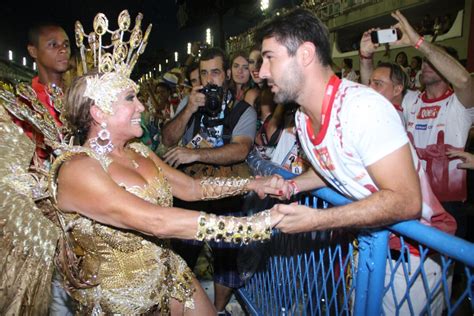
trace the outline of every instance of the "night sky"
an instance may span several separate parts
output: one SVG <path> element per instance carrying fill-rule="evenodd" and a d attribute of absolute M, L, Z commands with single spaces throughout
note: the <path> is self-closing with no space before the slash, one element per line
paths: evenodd
<path fill-rule="evenodd" d="M 74 38 L 74 21 L 79 20 L 83 25 L 86 33 L 92 31 L 92 24 L 94 16 L 99 12 L 103 12 L 109 18 L 109 28 L 117 29 L 116 21 L 119 13 L 124 9 L 128 9 L 134 23 L 134 19 L 138 12 L 142 12 L 144 16 L 142 27 L 143 31 L 149 23 L 154 24 L 144 58 L 153 60 L 164 54 L 172 55 L 177 50 L 182 57 L 186 52 L 186 43 L 195 40 L 205 41 L 205 29 L 209 27 L 213 29 L 217 27 L 217 14 L 206 19 L 195 22 L 190 26 L 180 29 L 178 25 L 177 15 L 178 7 L 175 0 L 85 0 L 81 1 L 61 0 L 54 0 L 29 2 L 17 1 L 2 2 L 0 13 L 0 57 L 7 59 L 9 49 L 14 51 L 14 59 L 17 63 L 21 62 L 22 57 L 27 57 L 28 65 L 32 65 L 32 60 L 29 56 L 26 49 L 27 41 L 27 30 L 31 25 L 41 21 L 52 21 L 61 24 L 70 37 L 72 48 L 76 48 Z M 236 16 L 235 11 L 229 11 L 224 21 L 225 38 L 240 33 L 259 22 L 259 17 L 255 15 L 251 18 Z M 257 13 L 260 1 L 252 1 L 244 0 L 237 3 L 247 3 L 247 7 L 254 6 Z M 273 7 L 291 4 L 295 1 L 278 1 L 274 0 Z M 215 1 L 207 1 L 192 0 L 194 4 L 209 4 Z M 212 12 L 213 8 L 211 7 L 205 10 Z"/>
<path fill-rule="evenodd" d="M 28 3 L 21 1 L 2 3 L 0 17 L 0 26 L 2 30 L 0 34 L 0 53 L 2 57 L 6 58 L 8 49 L 12 49 L 19 60 L 23 56 L 29 57 L 26 50 L 27 40 L 27 30 L 31 25 L 41 21 L 51 21 L 56 22 L 63 26 L 70 38 L 73 48 L 75 48 L 74 37 L 74 21 L 79 20 L 83 25 L 86 33 L 92 31 L 92 21 L 97 12 L 103 12 L 108 17 L 110 28 L 117 28 L 116 22 L 119 12 L 127 8 L 133 20 L 132 27 L 134 23 L 134 19 L 138 12 L 142 12 L 144 16 L 142 27 L 143 31 L 149 23 L 154 23 L 147 50 L 152 51 L 156 49 L 167 49 L 171 51 L 178 49 L 179 44 L 184 45 L 182 49 L 184 51 L 186 45 L 175 41 L 179 37 L 186 41 L 185 34 L 190 30 L 184 30 L 182 36 L 178 28 L 176 16 L 177 7 L 174 0 L 157 1 L 129 0 L 124 1 L 102 0 L 71 1 L 67 0 L 49 0 L 44 2 Z"/>

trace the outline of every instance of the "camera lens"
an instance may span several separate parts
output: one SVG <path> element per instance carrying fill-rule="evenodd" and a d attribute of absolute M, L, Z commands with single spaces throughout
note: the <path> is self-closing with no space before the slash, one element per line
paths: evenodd
<path fill-rule="evenodd" d="M 205 105 L 207 112 L 213 115 L 215 115 L 220 112 L 220 106 L 221 106 L 219 97 L 215 95 L 208 95 L 206 98 L 206 105 Z"/>
<path fill-rule="evenodd" d="M 205 104 L 203 110 L 204 112 L 210 116 L 215 116 L 221 111 L 223 88 L 213 84 L 209 84 L 204 87 L 204 88 L 199 91 L 204 94 L 206 98 Z"/>

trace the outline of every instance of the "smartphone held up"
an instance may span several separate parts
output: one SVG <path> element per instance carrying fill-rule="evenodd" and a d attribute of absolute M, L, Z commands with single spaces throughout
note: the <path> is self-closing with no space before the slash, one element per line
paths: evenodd
<path fill-rule="evenodd" d="M 371 33 L 371 37 L 372 43 L 377 44 L 381 44 L 394 42 L 400 39 L 401 35 L 398 29 L 392 28 L 388 28 L 390 29 L 384 29 L 373 31 Z"/>

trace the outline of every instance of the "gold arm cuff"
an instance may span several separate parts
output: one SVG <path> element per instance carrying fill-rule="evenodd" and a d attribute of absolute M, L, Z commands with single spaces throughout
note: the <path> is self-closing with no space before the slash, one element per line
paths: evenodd
<path fill-rule="evenodd" d="M 209 200 L 220 199 L 225 197 L 234 196 L 246 193 L 249 191 L 247 186 L 254 177 L 247 178 L 233 177 L 226 178 L 222 177 L 205 177 L 200 182 L 202 193 L 201 200 Z"/>
<path fill-rule="evenodd" d="M 241 244 L 247 244 L 251 241 L 262 241 L 270 239 L 272 230 L 271 227 L 270 210 L 266 210 L 249 217 L 217 216 L 214 214 L 201 213 L 198 219 L 198 229 L 195 238 L 201 241 L 205 240 L 208 241 L 240 243 Z"/>

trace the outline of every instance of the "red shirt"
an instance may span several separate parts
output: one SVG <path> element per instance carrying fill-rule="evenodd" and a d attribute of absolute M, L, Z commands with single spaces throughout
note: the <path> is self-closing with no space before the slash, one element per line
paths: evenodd
<path fill-rule="evenodd" d="M 59 119 L 59 114 L 55 109 L 49 94 L 47 92 L 47 87 L 41 83 L 39 81 L 39 77 L 37 76 L 32 79 L 32 87 L 36 93 L 38 97 L 38 99 L 45 107 L 48 111 L 53 117 L 55 121 L 58 126 L 62 126 L 62 124 L 60 120 Z"/>
<path fill-rule="evenodd" d="M 14 122 L 23 129 L 26 135 L 36 143 L 36 152 L 38 156 L 41 160 L 45 160 L 49 158 L 50 153 L 44 144 L 44 136 L 32 126 L 27 122 L 16 119 L 14 119 Z M 36 92 L 38 99 L 41 103 L 48 111 L 52 116 L 58 126 L 63 126 L 59 118 L 59 113 L 55 109 L 50 96 L 47 92 L 47 86 L 46 86 L 39 82 L 39 77 L 37 76 L 32 79 L 32 89 Z"/>

